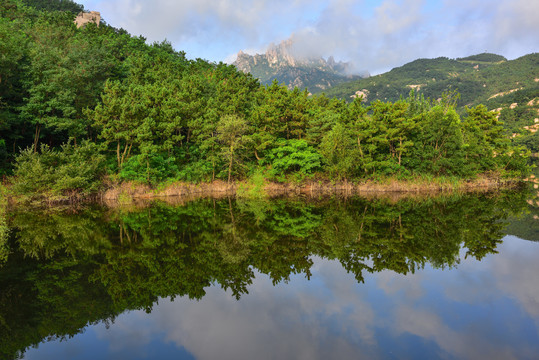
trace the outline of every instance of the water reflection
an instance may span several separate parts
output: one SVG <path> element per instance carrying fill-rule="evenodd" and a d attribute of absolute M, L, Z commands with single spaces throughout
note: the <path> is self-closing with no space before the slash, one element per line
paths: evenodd
<path fill-rule="evenodd" d="M 539 255 L 539 245 L 517 239 L 507 239 L 500 247 L 500 256 L 490 257 L 481 263 L 470 259 L 463 261 L 456 270 L 444 271 L 427 266 L 423 271 L 406 276 L 389 271 L 374 274 L 361 285 L 335 261 L 314 258 L 311 282 L 300 274 L 292 276 L 288 284 L 273 285 L 268 275 L 256 273 L 249 295 L 235 301 L 229 292 L 214 286 L 207 289 L 207 295 L 199 301 L 161 299 L 151 314 L 137 311 L 121 315 L 109 329 L 102 325 L 95 326 L 73 343 L 41 345 L 37 352 L 29 351 L 26 359 L 64 358 L 82 359 L 85 353 L 99 349 L 98 358 L 156 358 L 155 351 L 161 349 L 159 358 L 234 359 L 261 359 L 284 358 L 307 359 L 344 358 L 392 358 L 533 359 L 539 350 L 537 306 L 528 309 L 527 304 L 539 300 L 538 290 L 519 292 L 508 289 L 504 272 L 499 273 L 499 259 L 517 269 L 530 266 L 529 270 L 519 274 L 513 279 L 529 285 L 536 284 L 535 275 L 539 268 L 532 259 Z M 480 283 L 479 279 L 488 281 L 474 293 L 468 293 Z"/>
<path fill-rule="evenodd" d="M 59 345 L 55 342 L 41 344 L 38 350 L 28 352 L 28 358 L 45 358 L 55 351 L 54 358 L 85 358 L 58 352 L 67 349 L 100 358 L 149 358 L 162 351 L 160 358 L 259 358 L 266 353 L 270 358 L 401 357 L 422 358 L 447 357 L 526 357 L 529 351 L 537 349 L 537 323 L 538 295 L 533 276 L 539 270 L 532 260 L 538 255 L 533 243 L 517 246 L 514 256 L 485 256 L 499 250 L 511 254 L 511 244 L 522 240 L 507 241 L 501 246 L 506 217 L 519 212 L 526 206 L 525 196 L 515 192 L 399 201 L 354 199 L 345 201 L 221 201 L 205 200 L 178 207 L 155 203 L 146 208 L 125 210 L 84 209 L 73 214 L 65 211 L 43 212 L 18 211 L 10 215 L 12 253 L 0 271 L 1 354 L 8 358 L 48 337 L 76 337 Z M 97 323 L 82 335 L 76 335 L 89 323 Z"/>

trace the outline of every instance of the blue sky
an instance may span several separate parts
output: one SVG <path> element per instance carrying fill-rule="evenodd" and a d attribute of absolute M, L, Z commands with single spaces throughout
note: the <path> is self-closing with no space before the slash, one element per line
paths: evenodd
<path fill-rule="evenodd" d="M 352 62 L 358 72 L 366 71 L 377 74 L 418 58 L 432 58 L 442 56 L 454 58 L 485 52 L 493 52 L 513 59 L 526 54 L 539 51 L 539 0 L 331 0 L 327 1 L 315 0 L 137 0 L 78 0 L 88 10 L 100 11 L 102 16 L 110 25 L 128 30 L 131 34 L 144 36 L 149 42 L 167 40 L 178 50 L 184 50 L 189 58 L 202 58 L 212 61 L 233 61 L 239 49 L 249 53 L 263 53 L 270 44 L 293 38 L 298 50 L 306 55 L 327 57 L 333 55 L 336 59 Z"/>

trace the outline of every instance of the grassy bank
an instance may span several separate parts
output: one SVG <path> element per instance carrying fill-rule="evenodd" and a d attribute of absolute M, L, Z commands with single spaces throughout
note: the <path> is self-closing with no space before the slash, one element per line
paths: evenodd
<path fill-rule="evenodd" d="M 221 181 L 195 184 L 175 182 L 153 188 L 145 184 L 127 182 L 114 186 L 100 194 L 99 198 L 107 202 L 112 201 L 126 202 L 135 199 L 146 199 L 176 197 L 186 199 L 192 199 L 210 197 L 218 198 L 222 197 L 235 196 L 243 198 L 268 198 L 282 196 L 308 196 L 317 197 L 337 194 L 341 195 L 382 196 L 389 194 L 400 194 L 406 196 L 417 194 L 434 194 L 444 192 L 490 191 L 494 189 L 515 187 L 521 182 L 516 179 L 504 179 L 484 176 L 471 180 L 439 177 L 419 178 L 408 180 L 399 180 L 392 178 L 386 178 L 381 180 L 357 182 L 347 181 L 316 181 L 310 180 L 293 183 L 283 183 L 271 182 L 259 179 L 228 183 Z"/>
<path fill-rule="evenodd" d="M 383 196 L 400 197 L 415 196 L 419 194 L 430 195 L 447 192 L 478 192 L 515 187 L 522 183 L 522 179 L 504 178 L 492 175 L 483 175 L 471 180 L 448 177 L 418 177 L 404 180 L 390 177 L 373 180 L 353 181 L 347 180 L 337 181 L 323 180 L 307 180 L 291 182 L 276 182 L 268 180 L 261 176 L 256 175 L 246 180 L 227 183 L 220 180 L 209 182 L 192 183 L 184 182 L 169 182 L 151 186 L 146 183 L 130 181 L 122 182 L 105 182 L 101 191 L 90 194 L 84 194 L 73 192 L 62 196 L 52 195 L 48 192 L 27 194 L 14 193 L 8 185 L 2 187 L 2 197 L 4 205 L 8 203 L 21 203 L 38 205 L 87 202 L 109 202 L 128 203 L 134 201 L 161 198 L 176 198 L 180 203 L 201 198 L 218 198 L 234 196 L 240 198 L 268 198 L 284 196 L 302 196 L 315 197 L 336 195 L 349 196 L 355 195 L 371 197 L 379 197 Z"/>

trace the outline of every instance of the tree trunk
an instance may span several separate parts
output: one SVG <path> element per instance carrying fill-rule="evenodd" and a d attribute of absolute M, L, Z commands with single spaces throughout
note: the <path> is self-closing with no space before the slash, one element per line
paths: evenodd
<path fill-rule="evenodd" d="M 121 166 L 120 149 L 120 141 L 118 141 L 117 144 L 117 151 L 116 149 L 117 155 L 118 169 L 121 170 Z"/>
<path fill-rule="evenodd" d="M 215 181 L 215 150 L 213 142 L 212 143 L 212 181 Z M 212 136 L 213 138 L 213 133 Z"/>
<path fill-rule="evenodd" d="M 401 160 L 402 150 L 403 152 L 402 147 L 402 138 L 400 138 L 400 146 L 398 158 L 398 163 L 400 167 L 401 164 Z"/>
<path fill-rule="evenodd" d="M 34 139 L 34 153 L 37 152 L 37 146 L 39 139 L 40 132 L 41 126 L 41 124 L 37 123 L 36 126 L 36 131 Z"/>
<path fill-rule="evenodd" d="M 119 167 L 120 171 L 122 167 L 126 157 L 126 154 L 130 153 L 131 147 L 132 144 L 128 146 L 128 143 L 126 143 L 121 158 L 119 165 Z"/>
<path fill-rule="evenodd" d="M 147 166 L 147 183 L 150 184 L 150 172 L 149 159 L 148 156 L 146 160 Z"/>
<path fill-rule="evenodd" d="M 231 181 L 231 171 L 233 163 L 233 157 L 234 151 L 233 153 L 233 148 L 231 145 L 230 152 L 230 159 L 228 175 L 228 181 L 229 185 Z"/>

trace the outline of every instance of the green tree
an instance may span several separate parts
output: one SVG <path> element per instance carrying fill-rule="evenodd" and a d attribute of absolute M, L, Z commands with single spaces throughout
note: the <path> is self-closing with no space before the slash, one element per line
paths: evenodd
<path fill-rule="evenodd" d="M 37 145 L 44 129 L 60 137 L 60 143 L 66 142 L 69 136 L 77 139 L 88 137 L 90 124 L 83 114 L 84 108 L 95 106 L 104 82 L 110 75 L 114 64 L 109 55 L 99 43 L 94 42 L 80 31 L 76 30 L 69 13 L 59 13 L 55 16 L 43 16 L 31 29 L 30 35 L 31 41 L 29 47 L 29 67 L 25 81 L 25 86 L 28 96 L 25 102 L 21 107 L 21 115 L 35 127 L 34 140 L 34 151 L 38 149 Z"/>
<path fill-rule="evenodd" d="M 411 166 L 420 173 L 425 173 L 437 175 L 466 175 L 465 157 L 463 137 L 460 124 L 460 117 L 454 109 L 445 110 L 444 107 L 437 105 L 421 116 L 418 121 L 419 132 L 410 157 Z"/>
<path fill-rule="evenodd" d="M 269 156 L 271 167 L 271 174 L 281 179 L 283 179 L 286 174 L 293 174 L 297 179 L 302 179 L 320 169 L 322 158 L 318 152 L 304 140 L 291 139 L 289 140 L 282 140 L 278 142 L 276 147 L 271 152 Z"/>
<path fill-rule="evenodd" d="M 23 0 L 22 2 L 39 10 L 54 11 L 67 11 L 76 14 L 84 10 L 84 6 L 77 3 L 71 0 Z"/>
<path fill-rule="evenodd" d="M 495 113 L 490 111 L 482 104 L 472 108 L 467 108 L 467 116 L 463 122 L 463 126 L 464 140 L 466 148 L 466 157 L 472 160 L 477 172 L 493 170 L 499 165 L 504 166 L 498 162 L 510 150 L 510 141 L 505 132 L 501 122 L 499 122 Z"/>
<path fill-rule="evenodd" d="M 108 81 L 105 86 L 102 96 L 102 103 L 98 105 L 92 110 L 86 112 L 87 116 L 93 120 L 97 126 L 101 127 L 101 137 L 108 143 L 116 143 L 116 154 L 118 170 L 121 170 L 126 159 L 130 154 L 133 146 L 137 141 L 137 130 L 142 124 L 142 105 L 139 100 L 140 88 L 133 86 L 128 87 L 117 81 Z"/>
<path fill-rule="evenodd" d="M 407 152 L 409 148 L 413 146 L 413 142 L 410 138 L 411 133 L 416 125 L 413 118 L 408 116 L 408 103 L 402 100 L 394 103 L 383 103 L 379 101 L 372 104 L 371 108 L 373 112 L 372 116 L 374 121 L 385 125 L 385 138 L 384 143 L 387 144 L 391 161 L 396 163 L 400 167 L 402 159 L 402 155 Z"/>
<path fill-rule="evenodd" d="M 337 123 L 322 139 L 320 146 L 320 151 L 324 158 L 327 170 L 330 176 L 340 179 L 355 175 L 357 172 L 359 154 L 352 134 L 343 124 Z"/>
<path fill-rule="evenodd" d="M 244 135 L 248 129 L 248 125 L 246 120 L 236 115 L 226 115 L 221 117 L 217 125 L 217 137 L 222 144 L 223 144 L 222 151 L 223 156 L 228 160 L 228 182 L 230 183 L 232 175 L 232 171 L 235 160 L 237 165 L 239 162 L 237 155 L 237 151 L 243 147 L 245 140 Z"/>

